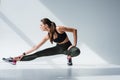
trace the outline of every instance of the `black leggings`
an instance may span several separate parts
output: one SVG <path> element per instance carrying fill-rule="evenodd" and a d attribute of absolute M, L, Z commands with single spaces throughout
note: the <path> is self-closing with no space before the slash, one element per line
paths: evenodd
<path fill-rule="evenodd" d="M 66 54 L 67 55 L 65 52 L 67 51 L 68 47 L 72 45 L 70 41 L 67 42 L 63 44 L 58 44 L 54 47 L 48 48 L 37 52 L 33 54 L 24 56 L 21 60 L 22 61 L 29 61 L 39 57 L 46 56 L 48 56 L 60 54 Z"/>

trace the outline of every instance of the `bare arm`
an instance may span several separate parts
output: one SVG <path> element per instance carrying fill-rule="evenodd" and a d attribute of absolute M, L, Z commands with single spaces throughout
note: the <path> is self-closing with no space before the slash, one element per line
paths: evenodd
<path fill-rule="evenodd" d="M 78 45 L 77 44 L 77 29 L 69 27 L 60 26 L 59 29 L 61 31 L 65 32 L 69 32 L 73 33 L 74 42 L 73 45 L 74 46 Z"/>
<path fill-rule="evenodd" d="M 47 34 L 38 44 L 34 46 L 29 50 L 25 52 L 25 56 L 26 55 L 36 50 L 44 44 L 49 38 L 49 36 Z M 21 60 L 24 55 L 23 53 L 22 55 L 15 57 L 13 58 L 18 61 Z"/>
<path fill-rule="evenodd" d="M 24 53 L 27 54 L 28 54 L 36 50 L 44 44 L 49 38 L 49 36 L 47 34 L 38 44 L 34 46 L 29 50 Z"/>

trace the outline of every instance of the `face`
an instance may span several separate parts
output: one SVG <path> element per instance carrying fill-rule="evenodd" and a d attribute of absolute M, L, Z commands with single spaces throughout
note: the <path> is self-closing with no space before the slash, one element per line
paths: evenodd
<path fill-rule="evenodd" d="M 47 24 L 43 24 L 41 21 L 40 25 L 40 29 L 43 31 L 49 31 L 50 30 Z"/>

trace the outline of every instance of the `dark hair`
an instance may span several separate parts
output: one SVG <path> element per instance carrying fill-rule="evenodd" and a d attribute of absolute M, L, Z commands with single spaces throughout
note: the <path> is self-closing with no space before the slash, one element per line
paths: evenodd
<path fill-rule="evenodd" d="M 52 21 L 47 18 L 43 18 L 42 20 L 41 18 L 41 22 L 43 22 L 43 24 L 47 24 L 50 29 L 50 32 L 48 33 L 50 40 L 51 43 L 53 43 L 53 36 L 56 30 L 56 24 Z"/>

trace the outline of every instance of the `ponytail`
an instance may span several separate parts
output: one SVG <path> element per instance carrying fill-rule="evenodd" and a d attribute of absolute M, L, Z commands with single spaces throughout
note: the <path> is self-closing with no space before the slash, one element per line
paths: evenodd
<path fill-rule="evenodd" d="M 53 36 L 56 31 L 56 24 L 47 18 L 44 18 L 40 21 L 43 22 L 45 24 L 47 24 L 50 29 L 50 32 L 48 33 L 50 40 L 50 41 L 53 45 Z"/>
<path fill-rule="evenodd" d="M 52 43 L 53 45 L 53 36 L 56 30 L 56 24 L 53 22 L 51 22 L 50 30 L 49 35 L 51 44 Z"/>

